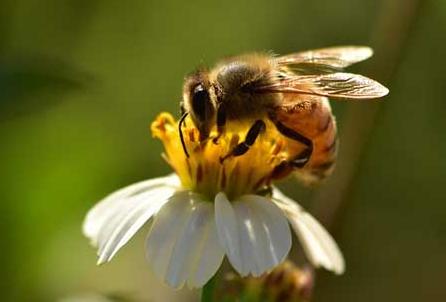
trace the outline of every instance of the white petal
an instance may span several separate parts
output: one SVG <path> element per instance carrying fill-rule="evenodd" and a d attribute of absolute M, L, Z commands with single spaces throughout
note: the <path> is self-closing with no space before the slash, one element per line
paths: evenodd
<path fill-rule="evenodd" d="M 281 192 L 277 188 L 273 188 L 273 192 L 274 202 L 283 210 L 300 241 L 307 256 L 312 264 L 316 267 L 320 266 L 337 274 L 342 274 L 345 269 L 345 262 L 339 247 L 331 236 L 317 220 L 308 213 L 294 201 L 287 197 Z"/>
<path fill-rule="evenodd" d="M 244 195 L 234 202 L 230 203 L 224 193 L 220 193 L 216 195 L 215 206 L 215 214 L 219 239 L 226 252 L 229 260 L 233 267 L 238 271 L 241 276 L 245 276 L 251 273 L 254 276 L 259 276 L 282 262 L 288 253 L 291 247 L 291 236 L 288 224 L 285 217 L 280 209 L 270 200 L 264 197 L 255 195 Z"/>
<path fill-rule="evenodd" d="M 178 189 L 172 185 L 176 179 L 170 176 L 168 177 L 154 179 L 132 185 L 116 192 L 103 200 L 88 213 L 84 226 L 84 232 L 98 248 L 98 264 L 110 261 L 120 248 L 127 243 L 130 239 L 143 225 L 154 214 L 160 209 Z"/>
<path fill-rule="evenodd" d="M 203 286 L 217 271 L 223 259 L 224 252 L 218 241 L 214 217 L 213 204 L 202 200 L 198 195 L 188 192 L 184 192 L 179 195 L 175 195 L 172 201 L 165 205 L 156 216 L 151 228 L 147 241 L 147 258 L 155 274 L 171 286 L 175 288 L 180 288 L 186 283 L 190 288 Z"/>
<path fill-rule="evenodd" d="M 124 200 L 130 197 L 161 187 L 179 187 L 179 178 L 174 174 L 164 177 L 156 178 L 136 183 L 121 189 L 109 195 L 94 206 L 88 213 L 83 225 L 83 231 L 84 235 L 91 239 L 92 243 L 96 246 L 98 244 L 97 239 L 99 231 L 103 226 L 111 217 L 115 216 L 115 214 L 120 212 L 120 208 L 125 204 Z"/>

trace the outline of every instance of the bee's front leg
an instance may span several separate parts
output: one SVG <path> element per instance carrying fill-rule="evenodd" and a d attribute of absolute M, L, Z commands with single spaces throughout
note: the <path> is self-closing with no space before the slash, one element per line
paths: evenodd
<path fill-rule="evenodd" d="M 188 112 L 185 112 L 182 106 L 182 112 L 183 112 L 178 124 L 178 131 L 184 154 L 185 154 L 188 159 L 189 157 L 189 153 L 188 153 L 184 138 L 183 131 L 182 127 L 185 122 L 186 117 L 188 116 Z"/>
<path fill-rule="evenodd" d="M 220 159 L 221 163 L 222 162 L 226 159 L 231 156 L 240 156 L 246 153 L 249 149 L 254 143 L 260 134 L 265 131 L 266 127 L 265 121 L 261 120 L 256 120 L 252 126 L 251 126 L 246 135 L 245 140 L 240 143 L 237 144 L 228 154 L 221 158 Z"/>
<path fill-rule="evenodd" d="M 223 104 L 219 104 L 217 110 L 216 125 L 217 123 L 217 136 L 212 139 L 212 141 L 214 144 L 218 144 L 218 140 L 223 133 L 224 133 L 226 122 L 226 112 L 225 107 Z"/>

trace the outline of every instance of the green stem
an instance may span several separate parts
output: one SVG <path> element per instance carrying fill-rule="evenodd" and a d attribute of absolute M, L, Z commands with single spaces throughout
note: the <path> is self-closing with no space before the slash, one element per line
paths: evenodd
<path fill-rule="evenodd" d="M 201 302 L 213 302 L 214 300 L 213 298 L 214 290 L 216 283 L 216 276 L 213 276 L 204 286 L 202 290 L 201 298 Z"/>

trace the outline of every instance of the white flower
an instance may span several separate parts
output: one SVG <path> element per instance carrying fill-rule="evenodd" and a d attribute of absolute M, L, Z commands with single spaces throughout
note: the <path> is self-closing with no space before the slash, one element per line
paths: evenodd
<path fill-rule="evenodd" d="M 260 276 L 284 261 L 291 247 L 290 225 L 297 236 L 310 262 L 316 267 L 321 267 L 339 274 L 344 272 L 344 261 L 337 245 L 325 229 L 308 213 L 272 185 L 270 175 L 273 167 L 279 163 L 287 151 L 276 147 L 284 144 L 265 138 L 256 143 L 245 156 L 231 158 L 221 163 L 216 156 L 226 153 L 235 141 L 234 137 L 223 137 L 218 144 L 207 142 L 196 145 L 197 139 L 192 130 L 186 136 L 186 143 L 190 148 L 190 157 L 186 157 L 180 148 L 176 125 L 171 117 L 163 114 L 152 125 L 153 134 L 162 139 L 166 149 L 166 159 L 176 173 L 168 176 L 140 182 L 121 189 L 105 198 L 90 210 L 83 225 L 83 232 L 98 249 L 98 264 L 110 261 L 121 247 L 125 245 L 142 226 L 153 217 L 146 248 L 147 259 L 156 276 L 174 288 L 179 288 L 186 284 L 191 288 L 203 286 L 216 273 L 225 255 L 235 270 L 242 276 Z M 271 194 L 260 195 L 261 188 L 271 188 Z"/>
<path fill-rule="evenodd" d="M 344 260 L 334 240 L 316 220 L 293 201 L 274 188 L 272 198 L 255 195 L 242 195 L 236 200 L 229 201 L 224 193 L 220 192 L 215 197 L 215 202 L 210 202 L 198 194 L 182 188 L 176 174 L 137 183 L 122 189 L 107 197 L 90 210 L 84 224 L 84 233 L 98 248 L 99 263 L 109 262 L 113 257 L 150 218 L 154 217 L 147 241 L 147 258 L 155 274 L 171 286 L 177 288 L 181 287 L 186 283 L 190 288 L 203 286 L 217 271 L 225 254 L 236 271 L 242 276 L 248 275 L 259 276 L 275 267 L 285 259 L 291 247 L 291 235 L 288 222 L 292 227 L 312 264 L 317 267 L 323 267 L 340 275 L 344 270 Z"/>

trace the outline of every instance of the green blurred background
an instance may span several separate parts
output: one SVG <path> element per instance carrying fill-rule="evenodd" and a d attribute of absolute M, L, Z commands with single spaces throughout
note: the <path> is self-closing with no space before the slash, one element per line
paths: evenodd
<path fill-rule="evenodd" d="M 183 76 L 201 64 L 211 64 L 220 57 L 251 51 L 272 51 L 283 54 L 299 50 L 346 44 L 371 45 L 376 55 L 369 61 L 351 69 L 379 80 L 390 88 L 391 94 L 380 102 L 332 103 L 339 122 L 341 142 L 339 166 L 332 179 L 319 189 L 296 188 L 292 180 L 282 184 L 288 194 L 300 201 L 330 228 L 346 255 L 347 273 L 339 278 L 325 272 L 318 272 L 314 301 L 446 301 L 446 202 L 443 190 L 446 183 L 446 62 L 446 2 L 417 0 L 259 1 L 194 1 L 2 0 L 0 6 L 0 224 L 3 233 L 0 243 L 1 301 L 51 301 L 90 293 L 119 294 L 142 301 L 197 300 L 197 292 L 171 290 L 154 279 L 144 259 L 144 230 L 111 263 L 99 268 L 95 266 L 95 253 L 81 233 L 81 223 L 86 212 L 95 202 L 111 191 L 136 181 L 165 174 L 170 171 L 160 158 L 161 144 L 151 138 L 148 127 L 151 120 L 162 110 L 178 112 Z"/>

